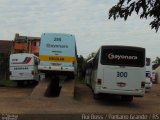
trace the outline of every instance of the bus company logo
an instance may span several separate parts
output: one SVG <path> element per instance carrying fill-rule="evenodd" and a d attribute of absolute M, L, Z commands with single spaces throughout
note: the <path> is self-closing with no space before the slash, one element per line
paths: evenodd
<path fill-rule="evenodd" d="M 108 59 L 111 60 L 115 60 L 113 59 L 118 60 L 137 60 L 139 58 L 137 56 L 133 56 L 123 55 L 116 55 L 118 54 L 109 53 L 108 55 Z"/>
<path fill-rule="evenodd" d="M 26 57 L 23 62 L 16 62 L 15 63 L 15 59 L 12 59 L 12 61 L 14 61 L 12 64 L 27 64 L 31 61 L 32 57 Z M 16 61 L 18 61 L 17 59 Z"/>
<path fill-rule="evenodd" d="M 46 43 L 46 47 L 49 48 L 68 48 L 68 45 L 57 45 L 48 43 L 47 45 Z"/>

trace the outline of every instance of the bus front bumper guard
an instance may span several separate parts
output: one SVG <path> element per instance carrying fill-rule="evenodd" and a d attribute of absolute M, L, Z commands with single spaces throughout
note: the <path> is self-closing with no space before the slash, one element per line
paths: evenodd
<path fill-rule="evenodd" d="M 131 95 L 137 97 L 143 97 L 145 93 L 145 89 L 129 90 L 112 90 L 108 89 L 106 90 L 98 90 L 94 92 L 97 94 L 102 93 L 106 94 L 110 94 L 121 95 Z"/>
<path fill-rule="evenodd" d="M 56 71 L 72 71 L 70 72 L 74 71 L 74 67 L 69 67 L 55 66 L 38 66 L 38 70 L 43 70 Z"/>

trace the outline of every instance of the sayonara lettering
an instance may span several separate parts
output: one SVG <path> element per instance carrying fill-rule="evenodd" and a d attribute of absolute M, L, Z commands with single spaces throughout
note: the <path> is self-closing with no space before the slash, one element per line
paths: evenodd
<path fill-rule="evenodd" d="M 108 54 L 108 58 L 111 60 L 114 59 L 121 60 L 119 59 L 128 60 L 137 60 L 139 58 L 137 56 L 133 56 L 123 55 L 114 55 L 113 53 L 109 53 L 111 54 Z"/>
<path fill-rule="evenodd" d="M 49 44 L 50 43 L 46 44 L 46 47 L 49 48 L 68 48 L 68 45 L 59 45 Z"/>

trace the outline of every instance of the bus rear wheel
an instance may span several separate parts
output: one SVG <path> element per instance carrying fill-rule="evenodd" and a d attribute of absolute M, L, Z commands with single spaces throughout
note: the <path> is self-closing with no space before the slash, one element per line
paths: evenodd
<path fill-rule="evenodd" d="M 18 87 L 22 87 L 24 85 L 24 81 L 17 81 L 17 85 Z"/>
<path fill-rule="evenodd" d="M 95 100 L 99 100 L 101 98 L 100 94 L 95 94 L 94 92 L 93 96 Z"/>
<path fill-rule="evenodd" d="M 128 102 L 132 102 L 133 100 L 133 96 L 124 95 L 122 96 L 121 97 L 122 101 Z"/>
<path fill-rule="evenodd" d="M 75 77 L 74 73 L 71 73 L 67 75 L 67 78 L 70 79 L 75 79 Z"/>

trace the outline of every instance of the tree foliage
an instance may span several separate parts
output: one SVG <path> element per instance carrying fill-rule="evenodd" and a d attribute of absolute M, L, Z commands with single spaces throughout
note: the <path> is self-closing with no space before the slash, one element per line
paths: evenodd
<path fill-rule="evenodd" d="M 149 17 L 153 19 L 150 23 L 152 29 L 155 29 L 156 31 L 157 32 L 159 28 L 160 24 L 160 0 L 119 0 L 119 2 L 109 10 L 109 19 L 113 17 L 114 21 L 115 20 L 118 18 L 124 18 L 124 20 L 127 20 L 128 16 L 131 16 L 133 12 L 137 12 L 135 13 L 141 17 L 139 18 L 145 18 L 147 19 Z"/>
<path fill-rule="evenodd" d="M 97 52 L 94 52 L 90 53 L 86 59 L 86 61 L 94 57 L 95 57 L 96 53 Z"/>
<path fill-rule="evenodd" d="M 85 63 L 86 65 L 84 57 L 81 55 L 79 56 L 78 57 L 78 61 L 77 59 L 78 63 L 78 71 L 79 77 L 78 75 L 79 79 L 83 79 L 85 74 Z"/>

